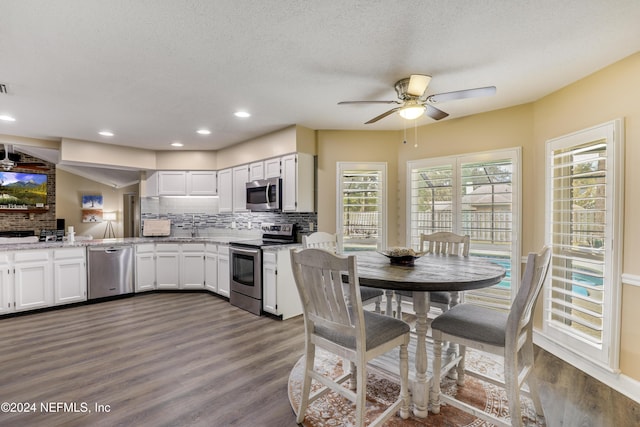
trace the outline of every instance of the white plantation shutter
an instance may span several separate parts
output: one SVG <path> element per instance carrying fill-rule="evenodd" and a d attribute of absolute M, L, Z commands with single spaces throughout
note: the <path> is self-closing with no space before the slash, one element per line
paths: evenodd
<path fill-rule="evenodd" d="M 428 234 L 439 231 L 450 231 L 460 234 L 470 234 L 470 255 L 486 257 L 505 266 L 508 276 L 498 285 L 486 289 L 464 292 L 465 301 L 502 310 L 508 309 L 517 289 L 518 281 L 511 282 L 511 275 L 519 277 L 519 231 L 520 182 L 519 178 L 520 150 L 514 149 L 443 158 L 429 159 L 408 162 L 408 187 L 410 207 L 408 213 L 408 232 L 407 241 L 411 247 L 418 250 L 420 234 Z"/>
<path fill-rule="evenodd" d="M 409 168 L 410 180 L 409 190 L 411 195 L 409 199 L 410 203 L 410 219 L 409 223 L 410 235 L 409 246 L 415 249 L 419 249 L 419 241 L 421 232 L 427 234 L 440 231 L 452 231 L 454 227 L 453 221 L 454 185 L 454 164 L 450 163 L 436 164 L 431 165 L 417 166 Z"/>
<path fill-rule="evenodd" d="M 343 239 L 343 247 L 344 251 L 363 250 L 377 250 L 386 248 L 386 217 L 385 212 L 386 200 L 386 163 L 361 164 L 357 163 L 339 162 L 337 170 L 338 174 L 337 228 Z"/>
<path fill-rule="evenodd" d="M 503 310 L 509 309 L 516 292 L 519 281 L 511 283 L 511 276 L 519 277 L 519 245 L 513 244 L 518 241 L 519 227 L 514 227 L 514 214 L 518 212 L 516 205 L 518 192 L 514 185 L 514 167 L 518 165 L 517 157 L 510 156 L 506 157 L 478 160 L 472 158 L 461 158 L 461 234 L 469 234 L 471 239 L 471 255 L 486 257 L 504 266 L 507 271 L 506 277 L 497 286 L 464 292 L 465 302 L 486 306 Z"/>
<path fill-rule="evenodd" d="M 617 367 L 617 334 L 620 285 L 619 280 L 620 262 L 614 239 L 620 241 L 620 228 L 616 225 L 618 214 L 621 210 L 621 141 L 616 142 L 616 133 L 621 135 L 620 122 L 612 122 L 586 131 L 549 141 L 547 147 L 547 240 L 553 248 L 552 264 L 546 286 L 544 310 L 544 330 L 550 337 L 580 354 L 613 368 Z"/>

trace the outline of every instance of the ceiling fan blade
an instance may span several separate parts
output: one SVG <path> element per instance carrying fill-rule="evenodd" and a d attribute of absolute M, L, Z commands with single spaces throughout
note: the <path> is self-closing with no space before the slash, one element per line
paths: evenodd
<path fill-rule="evenodd" d="M 386 111 L 387 112 L 381 114 L 366 122 L 365 123 L 365 124 L 369 124 L 374 123 L 381 119 L 386 117 L 397 111 L 401 109 L 403 107 L 395 107 L 390 110 Z"/>
<path fill-rule="evenodd" d="M 410 76 L 409 83 L 406 90 L 407 94 L 412 96 L 419 97 L 423 95 L 427 88 L 431 80 L 431 76 L 414 74 Z"/>
<path fill-rule="evenodd" d="M 392 100 L 394 101 L 344 101 L 338 102 L 338 105 L 353 104 L 400 104 L 400 102 L 398 101 Z"/>
<path fill-rule="evenodd" d="M 491 96 L 496 93 L 496 88 L 497 87 L 493 86 L 471 89 L 448 92 L 438 94 L 430 95 L 427 99 L 427 101 L 432 102 L 443 102 L 453 100 L 469 98 L 476 97 Z"/>
<path fill-rule="evenodd" d="M 425 104 L 425 108 L 426 108 L 425 114 L 435 120 L 440 120 L 448 116 L 449 114 L 431 105 L 427 104 Z"/>

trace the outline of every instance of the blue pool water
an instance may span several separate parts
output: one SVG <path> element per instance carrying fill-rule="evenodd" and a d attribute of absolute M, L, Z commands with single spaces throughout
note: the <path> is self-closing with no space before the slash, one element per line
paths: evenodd
<path fill-rule="evenodd" d="M 504 267 L 506 271 L 505 279 L 495 286 L 506 289 L 510 289 L 511 279 L 510 260 L 503 258 L 497 258 L 485 257 L 491 259 L 491 261 Z M 574 282 L 591 286 L 602 286 L 603 282 L 602 278 L 592 276 L 586 273 L 573 273 L 572 278 Z M 572 285 L 572 292 L 581 295 L 587 296 L 588 292 L 587 288 L 577 285 Z"/>

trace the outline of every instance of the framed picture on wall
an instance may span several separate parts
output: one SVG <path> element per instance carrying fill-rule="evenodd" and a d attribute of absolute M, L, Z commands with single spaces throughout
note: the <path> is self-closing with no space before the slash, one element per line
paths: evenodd
<path fill-rule="evenodd" d="M 83 209 L 82 212 L 82 223 L 98 222 L 102 222 L 103 220 L 103 210 L 101 209 Z"/>
<path fill-rule="evenodd" d="M 98 209 L 103 210 L 103 195 L 82 195 L 82 209 Z"/>

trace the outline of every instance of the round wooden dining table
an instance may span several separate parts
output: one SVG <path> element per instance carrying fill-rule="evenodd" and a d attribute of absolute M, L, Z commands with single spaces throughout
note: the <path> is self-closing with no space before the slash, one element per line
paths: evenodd
<path fill-rule="evenodd" d="M 415 361 L 415 382 L 412 388 L 413 410 L 415 416 L 425 418 L 428 414 L 429 385 L 427 375 L 427 356 L 426 339 L 428 331 L 427 314 L 430 308 L 429 291 L 462 291 L 483 288 L 498 284 L 505 276 L 506 270 L 501 266 L 482 257 L 433 254 L 427 254 L 415 260 L 414 266 L 392 265 L 387 257 L 377 252 L 356 252 L 357 268 L 360 285 L 389 290 L 411 291 L 413 295 L 413 303 L 416 320 L 415 332 L 417 341 Z M 386 307 L 391 307 L 389 300 Z"/>

